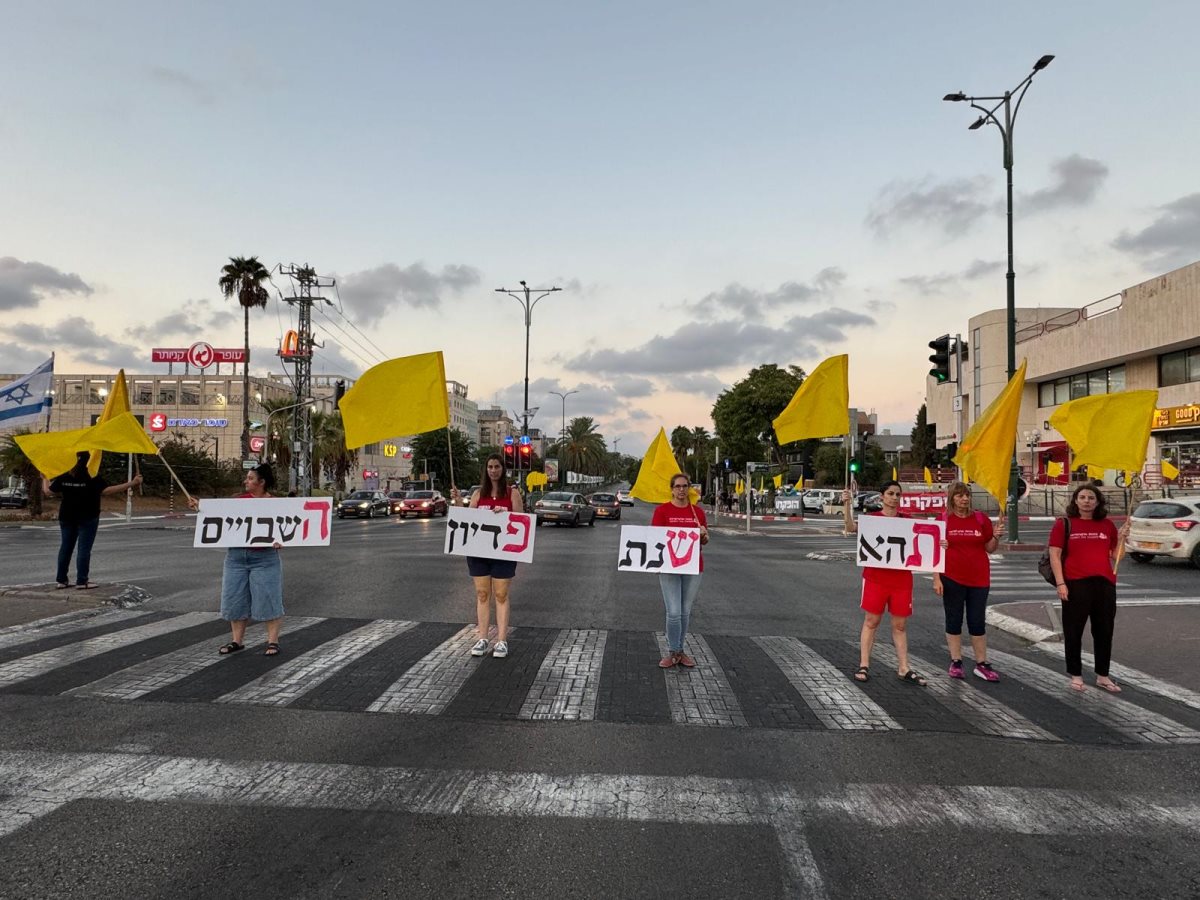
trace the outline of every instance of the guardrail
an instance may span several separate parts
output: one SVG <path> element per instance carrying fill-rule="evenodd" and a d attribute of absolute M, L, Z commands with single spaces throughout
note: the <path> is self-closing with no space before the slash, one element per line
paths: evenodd
<path fill-rule="evenodd" d="M 1116 311 L 1123 306 L 1124 292 L 1105 297 L 1081 307 L 1018 330 L 1015 335 L 1015 342 L 1019 344 L 1057 330 L 1075 325 L 1082 321 L 1095 319 Z"/>

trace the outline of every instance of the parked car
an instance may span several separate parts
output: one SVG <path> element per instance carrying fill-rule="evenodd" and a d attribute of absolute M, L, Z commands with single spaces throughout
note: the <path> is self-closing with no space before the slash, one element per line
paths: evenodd
<path fill-rule="evenodd" d="M 407 495 L 408 491 L 392 491 L 387 494 L 389 505 L 389 514 L 394 514 L 400 511 L 401 502 Z"/>
<path fill-rule="evenodd" d="M 856 512 L 871 512 L 883 509 L 882 499 L 882 495 L 876 491 L 858 492 L 853 502 L 853 507 Z"/>
<path fill-rule="evenodd" d="M 553 522 L 557 524 L 568 524 L 575 528 L 584 522 L 594 528 L 597 510 L 591 507 L 581 494 L 566 492 L 548 492 L 535 502 L 534 507 L 538 527 L 545 522 Z"/>
<path fill-rule="evenodd" d="M 28 506 L 28 497 L 24 490 L 17 488 L 5 488 L 0 490 L 0 508 L 24 508 Z"/>
<path fill-rule="evenodd" d="M 388 497 L 381 491 L 375 490 L 361 490 L 355 492 L 338 504 L 336 510 L 336 514 L 339 519 L 349 516 L 369 518 L 373 518 L 377 515 L 389 516 L 390 504 Z"/>
<path fill-rule="evenodd" d="M 406 518 L 411 515 L 416 516 L 446 516 L 448 512 L 448 501 L 439 491 L 429 490 L 409 491 L 401 501 L 398 511 L 400 518 Z"/>
<path fill-rule="evenodd" d="M 621 490 L 623 491 L 617 491 L 617 495 L 618 501 L 621 506 L 634 506 L 634 502 L 629 492 Z"/>
<path fill-rule="evenodd" d="M 1143 501 L 1136 507 L 1130 519 L 1130 531 L 1126 541 L 1126 548 L 1133 560 L 1140 563 L 1148 563 L 1158 556 L 1190 560 L 1193 565 L 1200 569 L 1200 496 L 1181 496 Z"/>
<path fill-rule="evenodd" d="M 617 520 L 621 519 L 621 505 L 617 495 L 612 493 L 594 493 L 587 498 L 589 505 L 595 509 L 596 517 Z"/>
<path fill-rule="evenodd" d="M 803 493 L 800 500 L 802 512 L 807 513 L 815 513 L 820 514 L 825 511 L 826 499 L 820 491 L 814 490 L 808 490 Z"/>

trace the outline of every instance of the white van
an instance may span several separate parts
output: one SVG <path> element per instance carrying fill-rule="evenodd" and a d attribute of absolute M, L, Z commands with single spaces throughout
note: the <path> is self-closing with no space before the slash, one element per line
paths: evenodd
<path fill-rule="evenodd" d="M 803 504 L 805 511 L 824 512 L 827 506 L 841 503 L 841 492 L 834 489 L 811 489 L 803 493 Z"/>

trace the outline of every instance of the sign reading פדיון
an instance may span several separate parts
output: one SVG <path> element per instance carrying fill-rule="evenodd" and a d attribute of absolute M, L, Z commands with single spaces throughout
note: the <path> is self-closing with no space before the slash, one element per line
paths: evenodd
<path fill-rule="evenodd" d="M 945 572 L 945 554 L 941 544 L 945 537 L 945 522 L 938 520 L 925 520 L 883 516 L 868 515 L 859 518 L 857 525 L 856 561 L 859 567 L 870 567 L 919 572 Z"/>
<path fill-rule="evenodd" d="M 448 511 L 444 549 L 445 554 L 532 563 L 533 559 L 536 518 L 533 513 L 518 513 L 503 509 L 450 507 Z"/>
<path fill-rule="evenodd" d="M 330 546 L 332 498 L 241 498 L 201 500 L 197 514 L 193 546 L 208 548 L 269 548 L 278 543 L 284 547 Z"/>

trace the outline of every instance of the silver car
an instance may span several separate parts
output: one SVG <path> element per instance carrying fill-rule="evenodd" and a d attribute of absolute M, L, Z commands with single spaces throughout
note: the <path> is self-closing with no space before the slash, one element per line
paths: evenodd
<path fill-rule="evenodd" d="M 557 524 L 566 524 L 576 527 L 584 523 L 591 527 L 595 526 L 596 509 L 588 504 L 587 500 L 580 494 L 564 492 L 550 492 L 541 496 L 534 505 L 534 509 L 539 527 L 544 522 L 553 522 Z"/>
<path fill-rule="evenodd" d="M 1131 558 L 1140 563 L 1148 563 L 1158 556 L 1190 560 L 1193 565 L 1200 569 L 1200 496 L 1182 496 L 1144 501 L 1135 508 L 1130 520 L 1130 531 L 1126 541 L 1126 548 Z"/>

